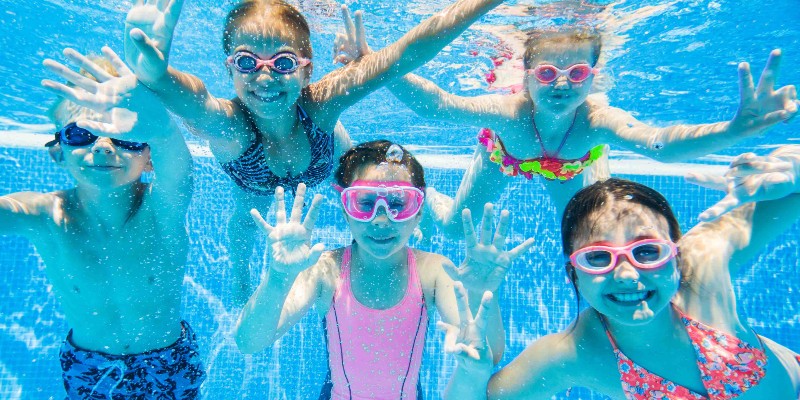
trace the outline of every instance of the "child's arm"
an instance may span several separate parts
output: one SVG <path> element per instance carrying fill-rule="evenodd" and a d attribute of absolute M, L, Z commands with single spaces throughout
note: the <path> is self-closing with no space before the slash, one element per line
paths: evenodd
<path fill-rule="evenodd" d="M 458 268 L 451 264 L 445 265 L 445 270 L 453 280 L 462 282 L 472 300 L 470 308 L 477 311 L 482 297 L 485 292 L 497 293 L 513 261 L 530 248 L 535 241 L 531 238 L 507 252 L 503 250 L 508 232 L 510 220 L 510 213 L 504 209 L 500 214 L 500 219 L 495 233 L 491 234 L 494 217 L 492 203 L 486 203 L 483 210 L 480 236 L 476 233 L 469 208 L 462 211 L 463 229 L 466 245 L 466 257 Z M 488 326 L 487 335 L 496 363 L 501 359 L 504 349 L 505 334 L 499 308 L 495 302 L 493 307 L 487 309 L 487 316 Z"/>
<path fill-rule="evenodd" d="M 314 198 L 305 219 L 301 221 L 306 186 L 301 183 L 297 189 L 290 217 L 287 222 L 283 188 L 277 187 L 275 194 L 275 204 L 277 224 L 273 227 L 266 223 L 255 209 L 251 213 L 255 221 L 268 236 L 270 258 L 268 270 L 264 275 L 261 282 L 240 314 L 235 333 L 235 338 L 238 348 L 244 353 L 255 353 L 269 345 L 279 338 L 304 316 L 319 295 L 321 278 L 320 274 L 330 267 L 330 259 L 326 257 L 320 258 L 324 247 L 321 243 L 310 247 L 310 238 L 322 198 L 318 193 Z"/>
<path fill-rule="evenodd" d="M 53 209 L 53 202 L 57 198 L 50 194 L 31 192 L 20 192 L 6 195 L 0 196 L 0 236 L 5 235 L 20 235 L 32 239 L 39 230 L 42 217 L 47 215 L 47 211 Z"/>
<path fill-rule="evenodd" d="M 695 174 L 687 177 L 690 181 L 708 187 L 720 189 L 727 192 L 724 198 L 701 214 L 700 218 L 703 222 L 689 232 L 687 236 L 695 235 L 699 232 L 705 232 L 702 241 L 708 236 L 717 237 L 730 244 L 731 259 L 728 268 L 735 273 L 741 265 L 745 264 L 767 244 L 793 225 L 800 217 L 800 145 L 786 145 L 775 150 L 768 156 L 757 156 L 751 153 L 743 154 L 733 161 L 729 170 L 725 177 L 712 177 Z"/>
<path fill-rule="evenodd" d="M 396 42 L 378 52 L 367 55 L 341 69 L 335 70 L 324 77 L 321 81 L 311 85 L 311 101 L 320 104 L 321 117 L 328 120 L 335 120 L 343 110 L 386 83 L 411 71 L 431 59 L 445 46 L 459 35 L 478 18 L 502 2 L 502 0 L 458 0 L 457 2 L 419 24 Z"/>
<path fill-rule="evenodd" d="M 440 322 L 437 327 L 446 331 L 445 352 L 456 356 L 457 366 L 449 381 L 443 398 L 447 400 L 494 399 L 532 399 L 547 398 L 571 385 L 563 384 L 571 378 L 569 370 L 576 367 L 574 360 L 575 349 L 569 345 L 573 342 L 567 333 L 549 335 L 534 342 L 507 366 L 492 376 L 493 354 L 486 337 L 488 321 L 486 315 L 488 304 L 493 301 L 489 292 L 483 295 L 479 310 L 473 319 L 466 291 L 461 285 L 455 288 L 462 318 L 459 327 Z"/>
<path fill-rule="evenodd" d="M 236 123 L 245 124 L 238 118 L 234 118 L 237 111 L 231 101 L 214 97 L 207 90 L 203 82 L 195 76 L 175 70 L 168 65 L 170 49 L 175 27 L 181 11 L 183 0 L 170 0 L 135 4 L 127 14 L 124 38 L 125 56 L 127 62 L 135 72 L 138 79 L 157 94 L 171 111 L 183 119 L 192 132 L 204 139 L 218 141 L 217 146 L 234 147 L 248 143 L 238 143 L 239 139 L 233 133 L 243 131 Z"/>
<path fill-rule="evenodd" d="M 756 89 L 754 86 L 748 63 L 739 64 L 740 107 L 731 121 L 718 123 L 694 125 L 678 125 L 662 128 L 651 127 L 638 121 L 625 111 L 614 107 L 604 107 L 594 111 L 590 117 L 593 127 L 602 132 L 605 140 L 612 145 L 618 145 L 660 161 L 673 162 L 699 157 L 730 146 L 743 139 L 759 135 L 776 123 L 789 120 L 797 113 L 797 94 L 794 86 L 785 86 L 777 90 L 773 90 L 779 68 L 781 52 L 773 49 Z"/>
<path fill-rule="evenodd" d="M 515 117 L 510 113 L 516 108 L 508 106 L 509 96 L 495 95 L 488 95 L 472 97 L 465 97 L 454 95 L 443 90 L 434 83 L 417 75 L 409 73 L 390 82 L 387 87 L 394 95 L 419 116 L 462 124 L 466 122 L 471 125 L 483 127 L 491 127 L 503 124 Z M 361 11 L 355 13 L 355 22 L 351 19 L 348 11 L 343 9 L 345 33 L 338 33 L 334 42 L 334 62 L 339 62 L 345 65 L 373 52 L 367 43 Z"/>
<path fill-rule="evenodd" d="M 112 49 L 103 46 L 102 52 L 116 70 L 118 77 L 109 74 L 85 56 L 72 49 L 65 49 L 64 54 L 70 62 L 94 76 L 96 80 L 89 79 L 50 59 L 44 60 L 44 65 L 52 72 L 70 82 L 73 86 L 69 86 L 46 79 L 41 82 L 44 87 L 74 103 L 91 109 L 104 116 L 104 120 L 76 120 L 79 126 L 88 129 L 98 135 L 119 138 L 124 140 L 148 143 L 151 160 L 156 176 L 151 189 L 160 206 L 175 210 L 180 214 L 184 215 L 192 193 L 192 158 L 181 133 L 155 94 L 139 83 L 133 73 Z"/>

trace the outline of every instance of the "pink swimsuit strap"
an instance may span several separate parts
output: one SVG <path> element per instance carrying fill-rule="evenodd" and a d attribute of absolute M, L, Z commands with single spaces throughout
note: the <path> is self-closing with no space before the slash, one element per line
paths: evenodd
<path fill-rule="evenodd" d="M 732 335 L 723 332 L 694 320 L 675 308 L 680 315 L 697 356 L 696 362 L 701 373 L 702 382 L 708 394 L 707 397 L 652 373 L 635 363 L 622 353 L 610 332 L 605 317 L 598 313 L 601 322 L 617 357 L 622 386 L 627 398 L 637 400 L 645 400 L 662 398 L 702 400 L 725 400 L 737 397 L 755 385 L 764 377 L 767 358 L 759 337 L 760 349 L 756 348 Z"/>
<path fill-rule="evenodd" d="M 351 248 L 347 247 L 342 256 L 340 279 L 325 319 L 329 364 L 332 386 L 331 399 L 412 398 L 416 396 L 417 387 L 428 321 L 427 309 L 413 251 L 407 248 L 408 280 L 403 298 L 395 305 L 386 309 L 372 309 L 359 302 L 351 291 Z"/>

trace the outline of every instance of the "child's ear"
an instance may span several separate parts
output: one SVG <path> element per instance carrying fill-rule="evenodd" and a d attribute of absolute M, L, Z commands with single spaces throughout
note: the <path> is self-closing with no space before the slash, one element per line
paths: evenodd
<path fill-rule="evenodd" d="M 61 166 L 63 163 L 64 159 L 63 150 L 59 143 L 56 144 L 48 148 L 48 152 L 50 156 L 54 161 L 57 165 Z"/>
<path fill-rule="evenodd" d="M 143 170 L 144 173 L 149 173 L 154 171 L 154 166 L 153 168 L 152 160 L 149 160 L 145 166 Z"/>

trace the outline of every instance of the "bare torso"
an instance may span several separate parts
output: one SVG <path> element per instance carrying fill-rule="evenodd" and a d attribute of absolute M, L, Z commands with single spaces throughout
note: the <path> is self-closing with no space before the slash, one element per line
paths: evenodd
<path fill-rule="evenodd" d="M 181 295 L 188 238 L 182 221 L 170 221 L 169 216 L 159 215 L 150 207 L 147 193 L 140 209 L 122 228 L 104 233 L 102 228 L 85 223 L 81 214 L 64 199 L 70 197 L 66 192 L 56 192 L 43 195 L 50 207 L 39 215 L 38 228 L 30 237 L 45 264 L 48 277 L 53 286 L 72 331 L 72 342 L 79 347 L 114 354 L 138 353 L 167 346 L 177 340 L 181 332 L 180 319 Z"/>

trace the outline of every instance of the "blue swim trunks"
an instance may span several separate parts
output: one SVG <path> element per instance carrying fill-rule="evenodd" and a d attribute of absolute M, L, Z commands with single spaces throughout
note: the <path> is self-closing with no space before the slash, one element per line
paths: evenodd
<path fill-rule="evenodd" d="M 195 399 L 199 397 L 199 388 L 206 376 L 197 348 L 195 333 L 186 322 L 182 321 L 182 333 L 180 338 L 172 345 L 138 354 L 124 355 L 114 355 L 77 348 L 71 341 L 71 330 L 62 345 L 60 355 L 64 384 L 68 399 L 107 399 L 112 400 L 143 399 Z"/>

